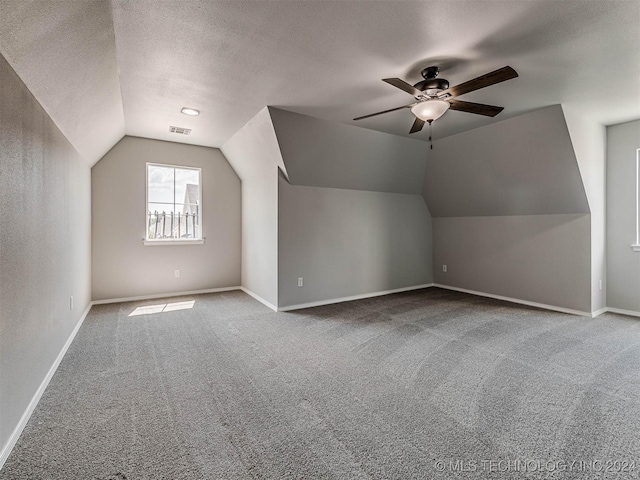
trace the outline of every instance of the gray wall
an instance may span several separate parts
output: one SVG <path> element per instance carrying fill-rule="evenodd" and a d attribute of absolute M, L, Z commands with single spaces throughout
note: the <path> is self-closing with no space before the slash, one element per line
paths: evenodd
<path fill-rule="evenodd" d="M 431 217 L 421 194 L 428 143 L 334 123 L 269 107 L 258 113 L 221 148 L 223 152 L 242 180 L 242 285 L 275 307 L 285 307 L 431 283 Z M 304 278 L 304 287 L 296 287 L 299 276 Z"/>
<path fill-rule="evenodd" d="M 4 59 L 0 56 L 0 209 L 2 216 L 0 227 L 0 451 L 4 448 L 13 430 L 90 302 L 90 170 Z M 74 296 L 74 310 L 70 311 L 69 296 Z"/>
<path fill-rule="evenodd" d="M 640 313 L 640 252 L 633 252 L 630 246 L 636 242 L 636 152 L 640 145 L 640 120 L 607 127 L 607 292 L 607 306 L 624 310 Z"/>
<path fill-rule="evenodd" d="M 427 163 L 424 194 L 433 218 L 434 279 L 436 283 L 591 313 L 591 226 L 588 202 L 571 140 L 561 107 L 556 105 L 435 142 L 433 153 Z M 448 265 L 448 273 L 442 272 L 442 264 Z"/>
<path fill-rule="evenodd" d="M 279 183 L 279 210 L 278 279 L 279 307 L 283 307 L 432 283 L 431 240 L 431 218 L 421 195 L 414 195 L 302 186 L 292 186 L 281 176 Z M 304 277 L 304 287 L 297 287 L 297 277 Z"/>
<path fill-rule="evenodd" d="M 590 249 L 589 244 L 590 226 L 589 215 L 566 214 L 552 215 L 433 218 L 434 278 L 435 283 L 590 313 Z M 442 265 L 447 265 L 447 273 L 442 272 Z"/>
<path fill-rule="evenodd" d="M 220 151 L 215 149 L 126 136 L 92 168 L 92 274 L 93 300 L 112 299 L 237 286 L 240 282 L 241 193 L 239 179 Z M 145 221 L 146 162 L 197 167 L 202 168 L 203 214 L 203 232 L 206 242 L 201 245 L 181 245 L 145 246 L 142 241 L 145 235 Z M 181 270 L 180 278 L 175 278 L 175 269 Z"/>
<path fill-rule="evenodd" d="M 242 286 L 273 306 L 278 307 L 278 170 L 284 168 L 275 134 L 266 106 L 229 140 L 222 146 L 222 151 L 242 181 Z"/>
<path fill-rule="evenodd" d="M 288 177 L 280 176 L 278 186 L 278 307 L 283 307 L 331 300 L 432 283 L 431 216 L 421 195 L 428 148 L 427 142 L 322 120 L 270 107 L 269 111 Z M 304 287 L 297 287 L 297 277 L 304 277 Z"/>
<path fill-rule="evenodd" d="M 242 181 L 242 194 L 243 204 L 242 215 L 243 221 L 242 244 L 242 286 L 254 293 L 273 306 L 277 307 L 278 303 L 277 290 L 277 246 L 278 242 L 277 231 L 277 169 L 273 169 L 269 174 L 262 177 L 253 177 Z"/>

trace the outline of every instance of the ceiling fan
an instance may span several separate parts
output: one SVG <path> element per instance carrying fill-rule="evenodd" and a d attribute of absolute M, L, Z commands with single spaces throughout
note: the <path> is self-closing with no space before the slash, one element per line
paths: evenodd
<path fill-rule="evenodd" d="M 403 109 L 409 108 L 416 118 L 409 133 L 419 132 L 427 121 L 430 124 L 445 113 L 449 109 L 482 115 L 493 117 L 502 111 L 503 107 L 467 102 L 455 99 L 455 97 L 517 77 L 517 72 L 509 66 L 504 67 L 455 86 L 449 88 L 449 82 L 442 78 L 437 78 L 440 68 L 436 66 L 429 66 L 422 70 L 421 74 L 424 79 L 413 86 L 399 78 L 387 78 L 382 80 L 414 96 L 417 102 L 395 108 L 355 118 L 353 120 L 359 120 Z"/>

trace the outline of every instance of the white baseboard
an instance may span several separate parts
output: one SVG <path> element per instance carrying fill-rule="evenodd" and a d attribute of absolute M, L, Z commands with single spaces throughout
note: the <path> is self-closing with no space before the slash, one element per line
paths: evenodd
<path fill-rule="evenodd" d="M 243 288 L 239 286 L 234 286 L 230 287 L 226 287 L 189 291 L 146 295 L 131 297 L 127 297 L 108 299 L 93 301 L 91 305 L 97 305 L 115 303 L 119 303 L 152 299 L 163 298 L 169 298 L 173 297 L 191 295 L 222 292 L 236 290 L 240 290 Z"/>
<path fill-rule="evenodd" d="M 608 311 L 607 307 L 604 307 L 600 309 L 593 312 L 592 311 L 591 317 L 594 318 Z M 639 314 L 640 316 L 640 313 Z"/>
<path fill-rule="evenodd" d="M 243 286 L 234 286 L 230 287 L 225 287 L 201 290 L 177 292 L 171 293 L 146 295 L 140 296 L 108 299 L 93 301 L 91 305 L 96 305 L 127 302 L 156 299 L 161 298 L 170 298 L 174 297 L 192 295 L 223 292 L 228 291 L 240 290 L 246 293 L 258 301 L 274 311 L 278 311 L 277 307 Z"/>
<path fill-rule="evenodd" d="M 16 427 L 15 427 L 8 440 L 0 452 L 0 470 L 2 468 L 28 422 L 40 399 L 57 369 L 67 351 L 84 321 L 92 306 L 92 303 L 89 304 L 74 328 L 51 367 L 32 398 Z"/>
<path fill-rule="evenodd" d="M 540 303 L 509 297 L 501 296 L 483 292 L 476 291 L 440 284 L 434 284 L 435 287 L 456 291 L 464 293 L 496 299 L 524 305 L 531 306 L 543 309 L 576 315 L 592 317 L 591 312 L 581 311 Z"/>
<path fill-rule="evenodd" d="M 613 307 L 606 307 L 606 311 L 608 312 L 615 313 L 632 316 L 640 317 L 640 312 L 636 311 L 627 310 L 615 308 Z"/>
<path fill-rule="evenodd" d="M 276 310 L 279 312 L 284 311 L 289 311 L 326 305 L 362 299 L 386 295 L 408 291 L 427 288 L 435 285 L 431 283 L 429 284 L 424 284 L 390 290 L 381 291 L 338 298 L 319 301 L 301 304 L 280 307 Z"/>
<path fill-rule="evenodd" d="M 279 311 L 277 307 L 264 299 L 250 290 L 243 286 L 238 288 L 255 299 L 269 308 L 276 312 Z"/>

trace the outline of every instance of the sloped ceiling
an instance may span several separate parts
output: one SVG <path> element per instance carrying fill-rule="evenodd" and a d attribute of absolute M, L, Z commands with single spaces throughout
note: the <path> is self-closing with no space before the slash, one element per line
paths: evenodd
<path fill-rule="evenodd" d="M 428 143 L 418 140 L 336 123 L 271 107 L 269 111 L 290 184 L 299 185 L 421 195 L 427 158 Z"/>
<path fill-rule="evenodd" d="M 580 172 L 561 106 L 555 105 L 434 142 L 433 154 L 428 157 L 423 194 L 433 217 L 511 216 L 516 215 L 585 214 L 590 212 Z"/>
<path fill-rule="evenodd" d="M 351 118 L 411 102 L 410 96 L 380 81 L 384 77 L 401 77 L 412 83 L 419 80 L 419 70 L 432 63 L 441 66 L 441 76 L 456 84 L 508 64 L 520 73 L 520 78 L 465 95 L 464 100 L 505 106 L 504 112 L 494 119 L 452 111 L 434 124 L 434 137 L 443 138 L 551 104 L 565 104 L 596 122 L 610 124 L 640 118 L 640 3 L 636 0 L 385 1 L 207 0 L 174 1 L 144 0 L 53 0 L 0 0 L 0 51 L 80 153 L 92 163 L 124 134 L 219 147 L 267 104 L 323 119 L 406 136 L 413 119 L 407 109 L 354 123 Z M 169 134 L 169 125 L 193 128 L 189 138 Z M 192 118 L 179 114 L 182 105 L 201 109 L 201 117 Z M 412 136 L 427 139 L 427 131 Z"/>
<path fill-rule="evenodd" d="M 83 1 L 0 0 L 0 52 L 20 77 L 62 132 L 86 161 L 92 164 L 99 160 L 125 133 L 125 123 L 120 92 L 111 9 L 108 2 Z"/>

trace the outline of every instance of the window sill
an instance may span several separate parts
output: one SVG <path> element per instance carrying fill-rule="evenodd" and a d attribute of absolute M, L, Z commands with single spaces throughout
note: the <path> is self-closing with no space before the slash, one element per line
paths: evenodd
<path fill-rule="evenodd" d="M 635 252 L 640 252 L 640 244 L 633 244 L 635 245 L 631 245 L 632 250 Z"/>
<path fill-rule="evenodd" d="M 205 243 L 205 239 L 191 240 L 149 240 L 143 239 L 143 244 L 146 246 L 157 246 L 180 245 L 200 245 Z"/>

